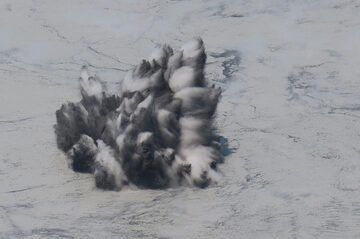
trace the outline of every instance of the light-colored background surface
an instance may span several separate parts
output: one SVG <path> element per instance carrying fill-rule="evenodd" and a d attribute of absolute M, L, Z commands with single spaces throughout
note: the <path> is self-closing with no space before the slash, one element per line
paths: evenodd
<path fill-rule="evenodd" d="M 337 0 L 303 1 L 235 1 L 110 1 L 37 1 L 11 1 L 1 0 L 0 8 L 0 238 L 262 238 L 360 238 L 360 1 Z M 218 109 L 217 124 L 222 135 L 228 139 L 232 152 L 220 168 L 223 176 L 219 184 L 206 189 L 182 188 L 155 191 L 151 190 L 127 190 L 119 192 L 105 192 L 95 189 L 92 176 L 75 174 L 67 168 L 64 155 L 56 149 L 53 130 L 54 113 L 64 101 L 79 101 L 77 81 L 81 65 L 86 64 L 115 90 L 126 71 L 149 54 L 157 43 L 168 43 L 177 48 L 195 35 L 204 39 L 208 54 L 207 76 L 225 89 Z"/>

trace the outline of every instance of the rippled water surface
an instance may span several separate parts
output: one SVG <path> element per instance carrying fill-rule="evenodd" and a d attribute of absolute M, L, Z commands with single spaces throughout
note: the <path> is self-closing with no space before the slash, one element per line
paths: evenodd
<path fill-rule="evenodd" d="M 278 0 L 268 1 L 223 0 L 205 1 L 39 1 L 12 1 L 2 0 L 0 6 L 0 238 L 327 238 L 360 238 L 360 26 L 360 2 L 343 0 L 295 1 Z M 203 189 L 181 187 L 167 190 L 145 190 L 127 189 L 120 192 L 104 192 L 95 188 L 91 175 L 77 174 L 67 168 L 65 157 L 56 147 L 53 126 L 55 122 L 54 112 L 64 101 L 79 101 L 77 83 L 80 67 L 85 64 L 108 83 L 108 88 L 115 91 L 127 71 L 149 54 L 156 44 L 165 43 L 178 47 L 195 36 L 202 36 L 208 52 L 207 77 L 224 90 L 216 118 L 217 126 L 228 143 L 226 162 L 220 166 L 222 177 L 218 185 Z"/>

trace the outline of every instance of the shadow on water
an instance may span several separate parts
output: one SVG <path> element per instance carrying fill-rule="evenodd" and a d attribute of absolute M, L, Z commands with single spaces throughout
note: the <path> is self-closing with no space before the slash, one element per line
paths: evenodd
<path fill-rule="evenodd" d="M 223 68 L 222 73 L 224 77 L 223 81 L 227 81 L 232 79 L 234 74 L 240 70 L 241 58 L 241 54 L 239 51 L 235 50 L 225 50 L 224 52 L 218 53 L 210 52 L 209 55 L 214 58 L 217 59 L 222 59 L 222 64 L 221 62 L 222 68 Z"/>
<path fill-rule="evenodd" d="M 220 144 L 221 159 L 220 163 L 222 163 L 224 162 L 224 158 L 234 153 L 237 150 L 234 148 L 230 148 L 229 145 L 228 139 L 222 136 L 218 136 L 218 141 Z"/>

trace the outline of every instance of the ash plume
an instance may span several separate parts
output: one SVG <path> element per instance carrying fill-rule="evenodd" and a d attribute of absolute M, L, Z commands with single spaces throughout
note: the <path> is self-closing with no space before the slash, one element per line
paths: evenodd
<path fill-rule="evenodd" d="M 113 190 L 119 190 L 125 185 L 134 185 L 145 188 L 162 188 L 185 184 L 204 187 L 216 181 L 218 177 L 216 164 L 222 160 L 219 138 L 215 133 L 212 121 L 222 89 L 212 86 L 208 86 L 204 76 L 206 57 L 204 45 L 202 39 L 197 39 L 185 44 L 177 53 L 168 45 L 158 46 L 148 60 L 144 60 L 126 75 L 125 79 L 121 83 L 119 91 L 113 94 L 108 93 L 105 83 L 95 76 L 90 76 L 86 67 L 83 66 L 79 81 L 82 100 L 77 103 L 65 103 L 56 112 L 57 123 L 55 129 L 58 148 L 66 153 L 70 167 L 77 172 L 90 173 L 94 174 L 95 184 L 98 188 Z"/>

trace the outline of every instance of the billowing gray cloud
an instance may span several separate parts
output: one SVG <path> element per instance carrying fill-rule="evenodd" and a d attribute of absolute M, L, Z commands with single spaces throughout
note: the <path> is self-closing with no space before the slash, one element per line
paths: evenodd
<path fill-rule="evenodd" d="M 212 123 L 212 119 L 221 93 L 220 89 L 213 86 L 209 87 L 205 81 L 204 70 L 206 59 L 205 48 L 201 39 L 196 39 L 183 46 L 178 53 L 174 53 L 172 48 L 166 45 L 161 46 L 156 49 L 148 60 L 144 60 L 134 69 L 130 71 L 122 82 L 119 92 L 115 94 L 108 94 L 105 83 L 98 78 L 89 75 L 87 68 L 83 67 L 79 81 L 82 98 L 80 102 L 64 104 L 56 113 L 57 123 L 55 127 L 58 147 L 67 154 L 70 166 L 74 171 L 94 174 L 96 186 L 103 189 L 120 190 L 124 185 L 131 184 L 141 187 L 154 188 L 163 188 L 183 184 L 194 185 L 203 187 L 217 181 L 218 176 L 216 165 L 221 159 L 219 144 Z"/>

